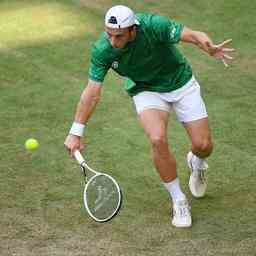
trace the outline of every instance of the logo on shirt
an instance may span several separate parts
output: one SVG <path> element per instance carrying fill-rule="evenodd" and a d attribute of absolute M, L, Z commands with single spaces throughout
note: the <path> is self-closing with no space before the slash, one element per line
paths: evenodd
<path fill-rule="evenodd" d="M 115 69 L 117 69 L 119 64 L 118 61 L 114 61 L 112 64 L 112 68 Z"/>
<path fill-rule="evenodd" d="M 170 36 L 172 40 L 175 36 L 176 30 L 176 29 L 174 26 L 173 28 L 171 28 Z"/>

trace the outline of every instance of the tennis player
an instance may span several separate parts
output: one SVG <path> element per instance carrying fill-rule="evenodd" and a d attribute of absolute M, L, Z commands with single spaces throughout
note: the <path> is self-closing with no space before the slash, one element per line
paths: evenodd
<path fill-rule="evenodd" d="M 151 143 L 154 164 L 172 200 L 172 224 L 177 227 L 190 227 L 192 223 L 190 207 L 187 199 L 181 188 L 177 175 L 176 162 L 167 140 L 167 131 L 169 112 L 174 111 L 178 119 L 184 127 L 191 142 L 191 149 L 187 155 L 187 161 L 190 172 L 189 187 L 193 197 L 200 198 L 205 195 L 207 185 L 205 177 L 205 172 L 208 167 L 206 159 L 212 152 L 213 147 L 206 108 L 200 93 L 200 86 L 194 76 L 190 65 L 175 45 L 181 42 L 191 43 L 210 56 L 220 60 L 226 67 L 232 58 L 229 54 L 233 49 L 226 47 L 231 40 L 224 41 L 220 44 L 214 44 L 206 33 L 193 30 L 177 22 L 156 14 L 144 13 L 136 14 L 126 6 L 118 5 L 109 9 L 105 16 L 105 30 L 92 48 L 88 84 L 82 93 L 76 111 L 73 124 L 64 144 L 72 156 L 76 149 L 82 150 L 84 146 L 82 138 L 85 127 L 96 106 L 100 99 L 103 82 L 108 70 L 112 69 L 124 78 L 124 88 L 133 99 L 140 122 L 146 133 Z"/>

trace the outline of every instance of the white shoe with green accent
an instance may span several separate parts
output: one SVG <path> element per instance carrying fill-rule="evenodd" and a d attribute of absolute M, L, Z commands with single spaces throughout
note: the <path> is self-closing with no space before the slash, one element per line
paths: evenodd
<path fill-rule="evenodd" d="M 193 167 L 192 160 L 193 156 L 194 156 L 192 152 L 189 152 L 187 156 L 187 161 L 189 169 L 190 167 L 191 173 L 189 181 L 189 187 L 191 192 L 194 197 L 199 198 L 203 197 L 205 194 L 207 188 L 207 184 L 206 180 L 205 173 L 208 168 L 208 165 L 206 161 L 203 161 L 203 163 L 197 169 Z"/>
<path fill-rule="evenodd" d="M 176 227 L 191 227 L 192 223 L 192 220 L 190 211 L 190 207 L 186 199 L 184 200 L 175 202 L 173 205 L 172 213 L 173 217 L 172 221 L 172 225 Z"/>

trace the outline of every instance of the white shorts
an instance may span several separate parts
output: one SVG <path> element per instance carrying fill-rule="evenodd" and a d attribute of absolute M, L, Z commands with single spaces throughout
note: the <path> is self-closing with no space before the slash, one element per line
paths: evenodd
<path fill-rule="evenodd" d="M 205 105 L 200 93 L 200 86 L 193 76 L 184 86 L 176 90 L 169 92 L 165 93 L 161 93 L 149 91 L 144 91 L 132 97 L 138 114 L 147 109 L 157 109 L 169 112 L 172 110 L 174 110 L 179 121 L 184 123 L 193 121 L 208 117 Z"/>

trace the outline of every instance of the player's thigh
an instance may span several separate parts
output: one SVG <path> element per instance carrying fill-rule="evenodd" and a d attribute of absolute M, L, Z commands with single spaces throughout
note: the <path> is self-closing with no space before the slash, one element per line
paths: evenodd
<path fill-rule="evenodd" d="M 148 91 L 144 91 L 133 97 L 134 104 L 141 124 L 147 134 L 151 140 L 155 140 L 162 139 L 166 137 L 166 131 L 167 129 L 169 112 L 171 111 L 171 104 L 164 100 L 160 97 L 159 93 L 155 92 Z"/>
<path fill-rule="evenodd" d="M 152 109 L 147 109 L 143 111 L 138 114 L 139 120 L 148 137 L 150 138 L 152 142 L 159 140 L 166 140 L 168 122 L 169 116 L 169 112 L 157 109 L 150 108 Z"/>

